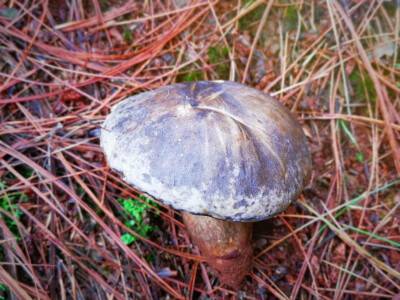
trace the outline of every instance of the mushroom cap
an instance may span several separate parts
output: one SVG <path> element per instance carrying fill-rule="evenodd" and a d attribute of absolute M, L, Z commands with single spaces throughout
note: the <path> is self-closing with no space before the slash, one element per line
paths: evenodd
<path fill-rule="evenodd" d="M 194 214 L 205 215 L 220 219 L 236 221 L 253 221 L 265 219 L 285 210 L 291 202 L 297 199 L 303 188 L 309 181 L 311 173 L 311 159 L 308 143 L 300 125 L 289 110 L 269 95 L 260 91 L 235 82 L 223 81 L 202 81 L 183 83 L 167 86 L 130 97 L 115 105 L 104 123 L 101 133 L 101 145 L 111 168 L 123 175 L 123 180 L 137 189 L 173 208 Z"/>

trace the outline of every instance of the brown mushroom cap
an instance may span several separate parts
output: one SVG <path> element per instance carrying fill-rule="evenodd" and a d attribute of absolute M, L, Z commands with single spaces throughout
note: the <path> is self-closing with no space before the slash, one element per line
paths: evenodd
<path fill-rule="evenodd" d="M 262 220 L 285 210 L 291 202 L 297 199 L 302 189 L 309 182 L 311 171 L 311 159 L 307 140 L 299 124 L 290 111 L 269 95 L 238 83 L 225 81 L 201 82 L 175 84 L 128 98 L 113 107 L 105 122 L 101 134 L 101 144 L 110 167 L 121 173 L 125 181 L 141 191 L 179 210 L 211 217 L 236 221 L 247 221 Z"/>

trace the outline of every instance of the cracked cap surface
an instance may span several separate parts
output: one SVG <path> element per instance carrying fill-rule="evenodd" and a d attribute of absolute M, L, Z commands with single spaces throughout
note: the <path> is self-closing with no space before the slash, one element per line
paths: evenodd
<path fill-rule="evenodd" d="M 103 125 L 100 142 L 110 167 L 121 174 L 126 182 L 141 191 L 173 208 L 195 214 L 236 221 L 252 221 L 265 219 L 285 210 L 291 202 L 296 200 L 311 176 L 311 158 L 307 140 L 298 122 L 286 107 L 267 94 L 238 83 L 226 81 L 201 81 L 175 84 L 128 98 L 115 105 Z"/>

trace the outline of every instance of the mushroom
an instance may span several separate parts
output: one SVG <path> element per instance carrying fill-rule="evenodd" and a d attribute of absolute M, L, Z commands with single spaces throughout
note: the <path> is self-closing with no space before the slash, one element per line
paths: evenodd
<path fill-rule="evenodd" d="M 295 201 L 311 177 L 311 159 L 307 141 L 299 123 L 286 107 L 267 94 L 238 83 L 226 81 L 201 81 L 175 84 L 130 97 L 114 106 L 101 131 L 101 145 L 111 168 L 121 174 L 124 181 L 151 197 L 183 212 L 183 220 L 192 239 L 222 283 L 236 289 L 250 269 L 253 253 L 251 243 L 252 221 L 264 220 L 285 210 L 291 202 Z"/>

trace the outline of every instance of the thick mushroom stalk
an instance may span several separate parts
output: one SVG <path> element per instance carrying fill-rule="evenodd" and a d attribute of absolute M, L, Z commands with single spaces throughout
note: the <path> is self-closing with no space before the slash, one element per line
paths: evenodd
<path fill-rule="evenodd" d="M 228 285 L 234 289 L 238 289 L 242 281 L 250 269 L 253 255 L 253 248 L 251 244 L 252 230 L 252 222 L 235 222 L 216 219 L 210 217 L 194 215 L 187 213 L 183 213 L 184 222 L 191 237 L 195 245 L 197 245 L 201 253 L 206 259 L 208 263 L 216 273 L 221 283 Z"/>

